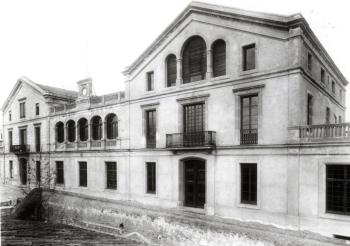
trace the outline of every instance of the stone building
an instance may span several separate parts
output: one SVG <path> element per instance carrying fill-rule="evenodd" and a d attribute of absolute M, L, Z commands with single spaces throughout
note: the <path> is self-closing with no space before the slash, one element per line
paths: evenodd
<path fill-rule="evenodd" d="M 102 96 L 92 95 L 90 79 L 79 81 L 77 93 L 35 84 L 24 77 L 20 79 L 3 107 L 5 152 L 1 167 L 3 182 L 24 185 L 24 169 L 31 165 L 36 170 L 38 161 L 45 160 L 55 178 L 51 185 L 56 189 L 89 196 L 106 198 L 117 201 L 130 201 L 145 205 L 191 211 L 222 217 L 254 221 L 321 233 L 327 235 L 350 235 L 350 196 L 347 190 L 350 179 L 350 124 L 345 122 L 345 88 L 348 83 L 301 15 L 285 16 L 248 11 L 202 3 L 192 2 L 161 34 L 138 59 L 125 70 L 125 91 Z M 41 137 L 39 150 L 36 141 L 36 127 L 40 127 Z M 21 118 L 23 101 L 29 115 Z M 34 114 L 38 103 L 40 107 L 40 116 Z"/>

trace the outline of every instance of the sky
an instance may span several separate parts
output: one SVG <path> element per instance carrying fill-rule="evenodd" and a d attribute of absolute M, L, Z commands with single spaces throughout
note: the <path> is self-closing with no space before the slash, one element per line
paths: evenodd
<path fill-rule="evenodd" d="M 4 102 L 18 79 L 23 75 L 36 82 L 67 89 L 77 90 L 76 82 L 90 76 L 93 80 L 95 94 L 101 95 L 124 89 L 124 77 L 121 72 L 136 59 L 177 16 L 189 4 L 190 0 L 140 0 L 136 1 L 104 0 L 0 0 L 0 105 Z M 266 0 L 262 1 L 254 0 L 201 0 L 206 2 L 251 10 L 281 14 L 301 13 L 306 19 L 316 35 L 346 78 L 350 81 L 350 67 L 348 62 L 350 51 L 350 35 L 349 26 L 350 20 L 348 0 L 327 1 L 303 0 L 284 1 L 280 0 Z M 350 88 L 347 92 L 347 120 L 350 114 Z"/>

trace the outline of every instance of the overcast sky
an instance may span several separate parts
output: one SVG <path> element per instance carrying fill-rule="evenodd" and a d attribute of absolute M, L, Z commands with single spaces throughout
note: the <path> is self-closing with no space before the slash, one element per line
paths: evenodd
<path fill-rule="evenodd" d="M 131 64 L 188 4 L 190 0 L 141 0 L 137 1 L 127 0 L 56 0 L 1 0 L 0 5 L 0 105 L 4 102 L 18 78 L 24 75 L 36 82 L 69 89 L 76 90 L 76 81 L 88 77 L 92 77 L 94 82 L 94 89 L 97 94 L 104 94 L 124 89 L 124 78 L 121 73 L 125 67 Z M 350 52 L 350 31 L 349 27 L 350 19 L 348 0 L 329 1 L 303 0 L 284 1 L 278 0 L 206 0 L 202 1 L 245 9 L 282 14 L 302 13 L 315 33 L 346 78 L 350 80 L 349 56 Z M 350 93 L 348 88 L 347 97 L 347 120 L 350 114 Z"/>

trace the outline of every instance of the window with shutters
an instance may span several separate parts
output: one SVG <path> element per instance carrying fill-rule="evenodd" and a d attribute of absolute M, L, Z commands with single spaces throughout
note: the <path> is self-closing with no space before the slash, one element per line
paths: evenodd
<path fill-rule="evenodd" d="M 91 119 L 92 131 L 92 139 L 95 140 L 101 140 L 102 138 L 102 120 L 100 116 L 95 116 Z"/>
<path fill-rule="evenodd" d="M 311 53 L 308 53 L 307 66 L 308 70 L 311 71 L 312 71 L 312 57 Z"/>
<path fill-rule="evenodd" d="M 147 73 L 147 91 L 153 91 L 154 89 L 154 73 L 155 72 L 151 71 Z"/>
<path fill-rule="evenodd" d="M 156 192 L 156 163 L 154 162 L 147 162 L 146 165 L 146 192 L 148 193 L 155 194 Z"/>
<path fill-rule="evenodd" d="M 257 164 L 255 163 L 242 163 L 241 166 L 241 203 L 248 204 L 252 204 L 256 205 L 257 203 Z"/>
<path fill-rule="evenodd" d="M 67 123 L 67 126 L 68 142 L 74 142 L 76 138 L 76 134 L 75 123 L 73 120 L 69 120 Z"/>
<path fill-rule="evenodd" d="M 249 44 L 251 45 L 244 46 L 243 49 L 243 71 L 245 71 L 252 70 L 256 68 L 256 63 L 255 65 L 256 59 L 256 53 L 255 55 L 256 45 L 254 44 Z"/>
<path fill-rule="evenodd" d="M 87 162 L 79 162 L 79 186 L 83 187 L 87 187 Z"/>
<path fill-rule="evenodd" d="M 106 162 L 106 188 L 109 189 L 117 189 L 117 166 L 116 162 Z"/>
<path fill-rule="evenodd" d="M 62 161 L 56 161 L 56 184 L 63 185 L 64 183 L 64 162 Z"/>
<path fill-rule="evenodd" d="M 20 145 L 26 145 L 27 143 L 27 129 L 25 128 L 23 129 L 19 129 L 19 134 L 20 140 L 19 138 Z"/>
<path fill-rule="evenodd" d="M 343 214 L 350 215 L 350 165 L 335 165 L 326 165 L 326 212 L 329 213 Z"/>
<path fill-rule="evenodd" d="M 38 184 L 41 183 L 41 163 L 40 161 L 36 161 L 36 181 Z"/>
<path fill-rule="evenodd" d="M 64 141 L 64 126 L 63 122 L 60 122 L 56 123 L 56 141 L 59 143 L 63 143 Z"/>
<path fill-rule="evenodd" d="M 322 67 L 321 70 L 321 75 L 320 73 L 321 78 L 321 82 L 324 83 L 325 83 L 325 71 Z"/>
<path fill-rule="evenodd" d="M 113 114 L 108 114 L 106 117 L 106 134 L 107 139 L 116 139 L 118 135 L 118 120 L 116 115 L 112 113 Z"/>
<path fill-rule="evenodd" d="M 213 77 L 217 77 L 219 76 L 226 75 L 226 45 L 225 41 L 220 39 L 215 41 L 212 46 L 212 57 L 213 63 L 212 61 L 213 69 Z"/>
<path fill-rule="evenodd" d="M 205 42 L 202 38 L 198 36 L 194 36 L 187 40 L 184 46 L 182 56 L 182 75 L 183 83 L 188 83 L 205 79 L 206 69 L 206 46 Z"/>
<path fill-rule="evenodd" d="M 241 144 L 257 144 L 258 140 L 258 95 L 254 95 L 241 96 Z"/>
<path fill-rule="evenodd" d="M 176 57 L 174 54 L 170 54 L 166 59 L 166 70 L 167 76 L 166 74 L 167 82 L 167 87 L 175 86 L 176 85 L 177 73 L 177 64 Z"/>
<path fill-rule="evenodd" d="M 313 96 L 310 94 L 308 94 L 307 101 L 307 125 L 312 125 L 313 109 Z"/>
<path fill-rule="evenodd" d="M 20 118 L 25 118 L 26 115 L 25 110 L 25 102 L 21 102 L 20 105 Z"/>
<path fill-rule="evenodd" d="M 88 139 L 88 123 L 87 119 L 83 118 L 80 118 L 78 122 L 79 138 L 80 141 L 87 141 Z"/>
<path fill-rule="evenodd" d="M 150 110 L 148 110 L 144 113 L 146 113 L 146 147 L 149 148 L 155 148 L 156 146 L 156 110 L 154 109 Z"/>

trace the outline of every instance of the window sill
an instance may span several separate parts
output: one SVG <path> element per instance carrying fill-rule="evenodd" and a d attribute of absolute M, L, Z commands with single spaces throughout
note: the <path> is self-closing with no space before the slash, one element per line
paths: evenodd
<path fill-rule="evenodd" d="M 239 74 L 239 76 L 244 76 L 253 74 L 258 72 L 258 71 L 256 68 L 254 69 L 244 71 L 240 71 Z"/>
<path fill-rule="evenodd" d="M 326 213 L 323 213 L 319 214 L 319 217 L 322 218 L 336 220 L 338 220 L 350 222 L 350 215 L 345 214 L 341 214 L 325 212 Z"/>
<path fill-rule="evenodd" d="M 155 198 L 159 196 L 158 195 L 157 192 L 153 193 L 147 193 L 147 191 L 144 195 L 144 197 L 151 197 Z"/>
<path fill-rule="evenodd" d="M 152 91 L 145 91 L 146 96 L 147 95 L 151 95 L 156 93 L 156 91 L 154 90 L 150 90 Z"/>
<path fill-rule="evenodd" d="M 227 75 L 216 76 L 218 77 L 213 77 L 209 80 L 213 82 L 214 82 L 222 80 L 229 79 L 230 77 L 230 76 L 226 74 Z"/>
<path fill-rule="evenodd" d="M 238 202 L 237 207 L 242 208 L 250 209 L 259 210 L 260 208 L 260 207 L 257 203 L 256 205 L 252 204 L 239 203 Z"/>
<path fill-rule="evenodd" d="M 208 79 L 203 79 L 205 80 L 201 80 L 190 82 L 180 84 L 180 88 L 183 87 L 189 87 L 198 85 L 208 82 Z"/>
<path fill-rule="evenodd" d="M 119 190 L 117 189 L 108 188 L 104 188 L 104 192 L 111 193 L 116 194 L 114 193 L 119 193 Z"/>

